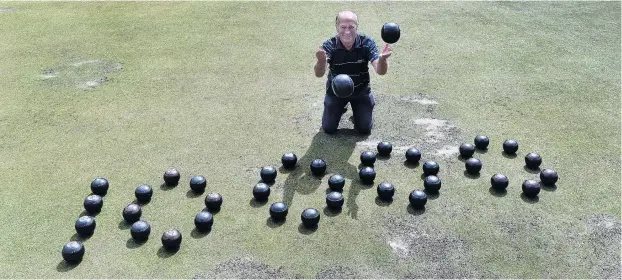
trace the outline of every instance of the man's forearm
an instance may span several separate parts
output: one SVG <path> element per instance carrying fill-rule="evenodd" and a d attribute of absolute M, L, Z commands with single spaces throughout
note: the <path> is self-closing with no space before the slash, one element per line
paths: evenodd
<path fill-rule="evenodd" d="M 326 62 L 318 62 L 320 61 L 316 62 L 315 67 L 314 65 L 314 70 L 316 77 L 320 77 L 324 76 L 324 75 L 326 71 Z"/>
<path fill-rule="evenodd" d="M 377 74 L 382 75 L 386 74 L 388 69 L 388 62 L 386 58 L 382 58 L 382 57 L 378 59 L 377 70 Z"/>

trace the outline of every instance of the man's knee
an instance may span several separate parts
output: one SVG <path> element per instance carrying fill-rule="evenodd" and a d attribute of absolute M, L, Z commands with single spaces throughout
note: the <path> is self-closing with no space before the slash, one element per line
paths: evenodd
<path fill-rule="evenodd" d="M 325 126 L 321 129 L 323 129 L 324 133 L 329 134 L 333 134 L 337 132 L 337 127 L 335 126 Z"/>
<path fill-rule="evenodd" d="M 369 124 L 371 125 L 365 126 L 357 126 L 357 129 L 358 133 L 365 135 L 367 135 L 371 134 L 371 130 L 372 132 L 373 125 Z"/>

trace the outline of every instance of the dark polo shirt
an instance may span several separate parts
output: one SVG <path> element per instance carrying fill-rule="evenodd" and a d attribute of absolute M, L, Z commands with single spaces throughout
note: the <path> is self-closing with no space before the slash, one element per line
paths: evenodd
<path fill-rule="evenodd" d="M 333 37 L 327 40 L 323 43 L 323 48 L 327 55 L 327 62 L 329 65 L 329 71 L 327 76 L 326 89 L 326 94 L 335 96 L 331 86 L 332 78 L 340 74 L 347 74 L 352 78 L 355 88 L 352 97 L 371 93 L 369 67 L 369 62 L 373 61 L 379 58 L 379 54 L 374 40 L 363 34 L 359 33 L 356 37 L 352 48 L 348 50 L 345 48 L 337 37 Z"/>

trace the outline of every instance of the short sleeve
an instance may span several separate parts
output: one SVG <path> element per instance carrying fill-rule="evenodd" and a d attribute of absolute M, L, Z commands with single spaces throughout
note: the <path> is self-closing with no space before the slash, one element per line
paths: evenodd
<path fill-rule="evenodd" d="M 333 40 L 329 39 L 330 40 L 326 40 L 323 44 L 323 48 L 326 53 L 327 57 L 327 61 L 330 62 L 332 54 L 332 53 L 335 48 Z"/>
<path fill-rule="evenodd" d="M 367 59 L 368 61 L 372 62 L 378 59 L 379 58 L 379 54 L 375 41 L 369 38 L 366 38 L 364 43 L 365 49 L 366 47 Z"/>

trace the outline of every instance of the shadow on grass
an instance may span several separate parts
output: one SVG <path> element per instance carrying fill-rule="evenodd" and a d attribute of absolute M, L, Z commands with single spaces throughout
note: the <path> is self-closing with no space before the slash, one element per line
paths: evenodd
<path fill-rule="evenodd" d="M 164 191 L 172 190 L 173 189 L 179 185 L 177 184 L 169 184 L 171 185 L 164 183 L 163 182 L 160 186 L 160 189 Z"/>
<path fill-rule="evenodd" d="M 262 179 L 260 179 L 257 183 L 257 184 L 262 183 L 268 185 L 270 187 L 274 186 L 276 183 L 276 179 L 275 181 L 267 182 L 266 182 Z"/>
<path fill-rule="evenodd" d="M 471 179 L 477 179 L 481 177 L 481 174 L 479 172 L 475 174 L 472 174 L 465 170 L 466 171 L 463 171 L 464 176 Z"/>
<path fill-rule="evenodd" d="M 557 190 L 557 186 L 556 184 L 550 185 L 545 185 L 541 183 L 541 186 L 542 190 L 548 191 L 551 192 L 555 192 Z"/>
<path fill-rule="evenodd" d="M 78 217 L 86 216 L 90 216 L 95 217 L 101 213 L 101 211 L 95 212 L 92 213 L 85 210 L 83 210 L 79 215 Z"/>
<path fill-rule="evenodd" d="M 75 262 L 66 262 L 65 260 L 61 260 L 56 267 L 56 270 L 59 272 L 66 272 L 70 271 L 76 267 L 80 264 L 82 260 Z"/>
<path fill-rule="evenodd" d="M 270 217 L 268 217 L 266 221 L 266 225 L 271 228 L 277 228 L 281 226 L 286 223 L 286 218 L 282 219 L 276 220 Z"/>
<path fill-rule="evenodd" d="M 408 204 L 406 208 L 407 208 L 407 212 L 412 215 L 418 216 L 424 214 L 426 210 L 425 207 L 417 208 L 412 207 L 412 205 Z"/>
<path fill-rule="evenodd" d="M 191 189 L 187 191 L 186 196 L 188 198 L 196 198 L 202 196 L 204 194 L 204 190 L 199 192 L 196 192 Z"/>
<path fill-rule="evenodd" d="M 350 215 L 356 218 L 358 211 L 358 206 L 356 202 L 356 197 L 365 187 L 358 183 L 358 169 L 356 165 L 352 165 L 348 161 L 356 147 L 356 143 L 367 139 L 368 135 L 360 135 L 353 129 L 340 129 L 334 134 L 327 134 L 322 131 L 315 134 L 306 152 L 298 160 L 299 167 L 291 171 L 287 178 L 283 184 L 283 202 L 291 206 L 296 194 L 307 195 L 315 193 L 318 188 L 322 185 L 324 176 L 333 173 L 333 174 L 340 173 L 346 180 L 350 179 L 352 183 L 349 189 L 346 200 L 346 206 Z M 320 177 L 312 175 L 308 167 L 314 159 L 321 159 L 325 161 L 328 166 L 324 175 Z"/>
<path fill-rule="evenodd" d="M 381 207 L 385 207 L 390 206 L 393 202 L 394 199 L 392 198 L 390 198 L 386 200 L 384 200 L 377 196 L 375 199 L 376 206 L 377 205 Z"/>
<path fill-rule="evenodd" d="M 528 167 L 526 166 L 528 165 L 524 165 L 523 168 L 526 171 L 532 174 L 537 174 L 541 172 L 541 169 L 538 167 L 534 169 L 532 169 Z"/>
<path fill-rule="evenodd" d="M 520 196 L 522 200 L 528 203 L 533 204 L 539 202 L 539 196 L 531 197 L 528 196 L 523 193 L 522 192 Z"/>
<path fill-rule="evenodd" d="M 297 169 L 301 168 L 301 167 L 298 162 L 297 162 L 295 166 L 291 168 L 285 168 L 282 164 L 278 169 L 278 173 L 283 174 L 288 174 L 296 170 Z"/>
<path fill-rule="evenodd" d="M 180 247 L 179 247 L 168 249 L 162 246 L 161 246 L 157 252 L 157 256 L 160 258 L 168 258 L 175 255 L 180 249 Z"/>
<path fill-rule="evenodd" d="M 210 234 L 210 233 L 212 229 L 210 228 L 209 230 L 201 231 L 199 230 L 195 227 L 191 232 L 191 236 L 196 239 L 199 239 L 204 237 Z"/>
<path fill-rule="evenodd" d="M 121 220 L 118 225 L 118 228 L 124 230 L 129 229 L 131 226 L 132 225 L 128 223 L 124 220 Z"/>
<path fill-rule="evenodd" d="M 333 217 L 337 216 L 342 212 L 342 208 L 334 209 L 332 209 L 327 206 L 326 205 L 323 209 L 324 216 L 325 215 L 329 217 Z"/>
<path fill-rule="evenodd" d="M 134 199 L 132 203 L 136 204 L 141 206 L 141 207 L 146 205 L 150 203 L 151 201 L 151 199 L 150 199 L 147 201 L 139 201 L 138 199 Z"/>
<path fill-rule="evenodd" d="M 384 155 L 382 155 L 378 154 L 377 156 L 377 160 L 382 161 L 387 161 L 391 159 L 392 158 L 392 154 Z"/>
<path fill-rule="evenodd" d="M 476 148 L 476 153 L 481 154 L 486 154 L 488 152 L 488 148 L 482 149 Z"/>
<path fill-rule="evenodd" d="M 255 198 L 251 198 L 249 201 L 249 205 L 254 208 L 259 208 L 265 205 L 266 205 L 269 200 L 268 199 L 260 200 L 256 200 Z"/>
<path fill-rule="evenodd" d="M 299 224 L 298 230 L 301 234 L 308 235 L 312 234 L 317 231 L 318 227 L 318 225 L 315 225 L 311 227 L 307 227 L 303 225 L 305 224 L 300 223 L 302 224 Z"/>
<path fill-rule="evenodd" d="M 133 238 L 129 238 L 126 242 L 126 248 L 131 249 L 139 248 L 147 242 L 147 240 L 139 241 L 134 240 Z"/>
<path fill-rule="evenodd" d="M 419 167 L 420 165 L 420 163 L 418 162 L 414 163 L 408 162 L 406 159 L 403 163 L 403 167 L 404 166 L 407 168 L 411 169 L 415 169 Z"/>
<path fill-rule="evenodd" d="M 504 151 L 503 150 L 502 155 L 504 158 L 513 159 L 517 157 L 517 154 L 516 153 L 512 154 L 509 154 Z"/>
<path fill-rule="evenodd" d="M 77 241 L 84 242 L 90 239 L 93 235 L 94 234 L 86 235 L 81 235 L 77 233 L 75 233 L 70 237 L 70 241 Z"/>
<path fill-rule="evenodd" d="M 221 210 L 223 208 L 211 209 L 210 209 L 206 207 L 204 207 L 201 211 L 209 212 L 213 215 L 214 215 L 218 214 Z"/>
<path fill-rule="evenodd" d="M 505 189 L 496 189 L 492 187 L 489 188 L 489 193 L 494 196 L 497 197 L 503 197 L 507 195 L 507 190 Z"/>
<path fill-rule="evenodd" d="M 458 158 L 458 160 L 464 163 L 467 159 L 471 158 L 473 156 L 465 157 L 461 156 L 463 155 L 459 155 Z"/>
<path fill-rule="evenodd" d="M 426 193 L 427 197 L 429 200 L 433 200 L 437 199 L 440 195 L 440 193 L 439 191 L 425 190 L 424 188 L 423 192 Z"/>
<path fill-rule="evenodd" d="M 368 165 L 361 163 L 360 162 L 357 166 L 358 171 L 359 170 L 366 167 L 370 167 L 374 169 L 375 171 L 375 164 L 366 164 Z"/>

